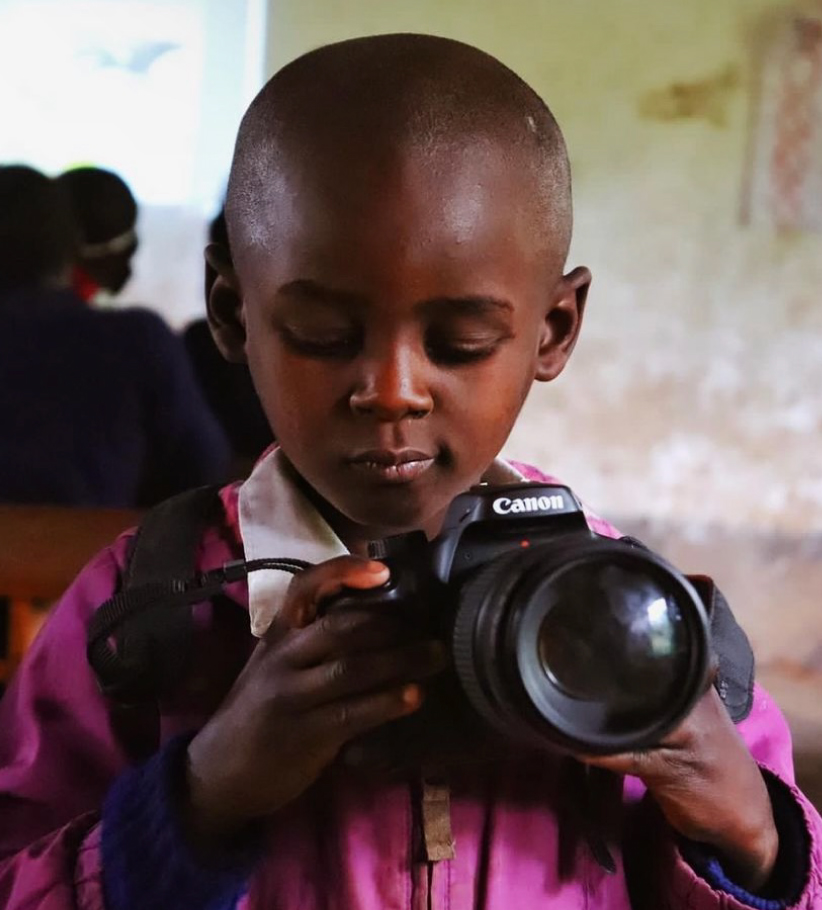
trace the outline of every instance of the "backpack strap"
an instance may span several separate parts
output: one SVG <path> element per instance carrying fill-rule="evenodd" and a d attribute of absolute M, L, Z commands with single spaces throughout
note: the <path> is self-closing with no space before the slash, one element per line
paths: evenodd
<path fill-rule="evenodd" d="M 218 517 L 221 506 L 218 486 L 206 486 L 179 494 L 155 506 L 146 516 L 134 537 L 120 593 L 144 601 L 155 598 L 158 589 L 169 588 L 169 594 L 181 592 L 196 574 L 199 544 L 205 529 Z M 186 671 L 193 631 L 191 609 L 166 609 L 173 601 L 167 597 L 159 601 L 157 609 L 134 610 L 123 623 L 117 650 L 120 670 L 132 669 L 131 678 L 121 680 L 117 694 L 121 700 L 142 700 L 155 697 L 160 691 L 168 691 Z M 209 592 L 203 592 L 203 600 L 208 599 Z"/>
<path fill-rule="evenodd" d="M 187 579 L 196 571 L 197 551 L 201 537 L 207 526 L 217 517 L 220 504 L 219 486 L 204 486 L 177 495 L 158 504 L 149 511 L 140 525 L 134 538 L 123 580 L 123 588 L 129 588 L 173 578 Z"/>
<path fill-rule="evenodd" d="M 199 544 L 204 531 L 219 515 L 220 502 L 218 486 L 206 486 L 179 494 L 157 505 L 148 512 L 134 537 L 118 595 L 99 608 L 90 625 L 88 635 L 88 659 L 108 700 L 112 728 L 133 761 L 141 761 L 155 752 L 160 741 L 159 698 L 180 680 L 188 667 L 194 631 L 190 607 L 175 608 L 169 595 L 181 591 L 196 571 Z M 115 651 L 111 646 L 108 626 L 119 625 Z"/>
<path fill-rule="evenodd" d="M 287 558 L 237 559 L 205 572 L 198 571 L 198 550 L 204 530 L 220 520 L 222 507 L 218 487 L 203 487 L 178 495 L 154 507 L 145 518 L 133 540 L 119 591 L 96 610 L 87 629 L 87 656 L 101 690 L 108 700 L 112 727 L 133 760 L 146 758 L 155 752 L 159 744 L 160 699 L 175 689 L 188 669 L 195 632 L 191 607 L 220 597 L 226 584 L 245 579 L 250 572 L 268 568 L 295 574 L 310 566 L 305 560 Z"/>

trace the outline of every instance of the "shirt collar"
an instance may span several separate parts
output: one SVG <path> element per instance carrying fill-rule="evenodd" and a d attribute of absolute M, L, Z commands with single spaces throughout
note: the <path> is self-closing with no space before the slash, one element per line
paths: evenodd
<path fill-rule="evenodd" d="M 294 481 L 292 468 L 280 448 L 275 448 L 260 459 L 249 477 L 239 489 L 239 523 L 246 559 L 285 557 L 302 559 L 316 564 L 350 552 Z M 263 635 L 283 604 L 292 575 L 276 570 L 252 572 L 248 579 L 250 621 L 252 633 L 259 637 Z M 519 482 L 525 479 L 521 471 L 502 459 L 496 459 L 482 479 L 495 484 Z"/>

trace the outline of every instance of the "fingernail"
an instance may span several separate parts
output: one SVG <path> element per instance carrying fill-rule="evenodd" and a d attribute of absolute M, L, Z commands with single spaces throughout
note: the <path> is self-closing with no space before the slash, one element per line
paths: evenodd
<path fill-rule="evenodd" d="M 370 573 L 376 574 L 380 574 L 388 571 L 388 567 L 383 563 L 376 561 L 371 561 L 366 564 L 366 570 Z"/>
<path fill-rule="evenodd" d="M 410 684 L 403 689 L 402 694 L 402 703 L 408 708 L 414 708 L 420 705 L 423 697 L 421 687 L 415 684 Z"/>

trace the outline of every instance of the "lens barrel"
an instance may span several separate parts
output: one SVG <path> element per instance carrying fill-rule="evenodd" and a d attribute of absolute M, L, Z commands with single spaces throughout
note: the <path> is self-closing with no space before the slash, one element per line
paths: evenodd
<path fill-rule="evenodd" d="M 653 745 L 685 718 L 705 688 L 710 662 L 708 617 L 696 590 L 678 570 L 656 555 L 625 542 L 579 534 L 498 556 L 464 579 L 452 628 L 452 647 L 457 675 L 468 699 L 479 715 L 505 736 L 536 747 L 565 747 L 576 751 L 603 754 L 635 750 Z"/>

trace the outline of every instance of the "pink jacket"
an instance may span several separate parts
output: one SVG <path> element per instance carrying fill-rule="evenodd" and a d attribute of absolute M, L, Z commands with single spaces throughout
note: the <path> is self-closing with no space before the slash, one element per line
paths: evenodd
<path fill-rule="evenodd" d="M 113 780 L 135 773 L 85 658 L 85 630 L 93 611 L 118 587 L 130 536 L 126 534 L 90 562 L 54 611 L 0 705 L 0 908 L 7 910 L 124 910 L 136 907 L 228 908 L 331 910 L 535 908 L 605 910 L 684 908 L 703 910 L 756 906 L 711 887 L 682 857 L 673 836 L 636 780 L 627 780 L 609 815 L 608 842 L 618 870 L 609 875 L 596 863 L 580 834 L 573 793 L 569 793 L 567 760 L 544 758 L 537 764 L 512 758 L 452 782 L 451 815 L 456 857 L 438 862 L 419 862 L 414 848 L 418 806 L 414 788 L 405 784 L 377 784 L 333 770 L 273 820 L 262 847 L 239 863 L 241 888 L 220 892 L 222 870 L 198 865 L 177 836 L 146 809 L 154 795 L 144 788 L 118 816 L 101 810 Z M 247 588 L 237 584 L 224 605 L 198 608 L 197 651 L 200 663 L 161 708 L 161 744 L 202 726 L 222 699 L 255 643 L 248 626 Z M 763 690 L 757 690 L 753 710 L 738 729 L 797 826 L 789 845 L 806 871 L 801 896 L 791 907 L 822 909 L 822 820 L 794 785 L 789 731 L 777 707 Z M 236 487 L 224 489 L 225 522 L 201 541 L 200 568 L 214 568 L 240 555 Z M 141 836 L 158 876 L 132 885 L 130 898 L 113 886 L 112 869 L 122 869 L 121 843 Z M 185 882 L 201 873 L 209 883 L 198 895 Z M 615 534 L 606 524 L 591 519 L 596 531 Z M 127 832 L 105 830 L 115 820 Z M 529 468 L 528 477 L 542 480 L 545 476 Z M 788 904 L 761 902 L 760 907 L 780 907 Z"/>

